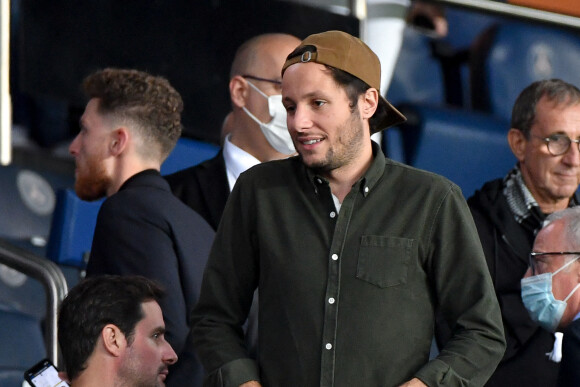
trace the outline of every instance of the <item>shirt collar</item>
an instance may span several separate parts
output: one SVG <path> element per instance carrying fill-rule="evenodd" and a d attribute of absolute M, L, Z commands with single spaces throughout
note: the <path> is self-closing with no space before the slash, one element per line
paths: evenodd
<path fill-rule="evenodd" d="M 153 169 L 147 169 L 142 171 L 135 174 L 129 178 L 120 186 L 118 191 L 125 189 L 135 181 L 140 179 L 143 176 L 161 176 L 160 171 Z"/>
<path fill-rule="evenodd" d="M 252 155 L 233 144 L 230 140 L 231 134 L 229 134 L 225 139 L 223 149 L 223 155 L 225 162 L 229 185 L 231 190 L 240 174 L 252 167 L 260 163 L 260 161 Z"/>
<path fill-rule="evenodd" d="M 373 141 L 371 141 L 372 145 L 373 160 L 370 166 L 361 179 L 357 183 L 364 197 L 366 197 L 373 189 L 384 173 L 385 165 L 385 157 L 379 145 Z M 310 168 L 306 167 L 307 176 L 313 187 L 316 194 L 318 193 L 318 186 L 322 184 L 328 185 L 328 180 L 320 175 Z"/>

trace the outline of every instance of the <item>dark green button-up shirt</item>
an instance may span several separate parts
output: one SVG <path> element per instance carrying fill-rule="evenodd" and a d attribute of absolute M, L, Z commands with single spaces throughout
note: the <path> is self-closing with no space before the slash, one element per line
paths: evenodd
<path fill-rule="evenodd" d="M 385 159 L 377 146 L 373 143 L 374 161 L 366 174 L 354 185 L 337 213 L 327 181 L 306 168 L 298 157 L 261 164 L 241 175 L 228 201 L 205 272 L 200 300 L 193 314 L 193 337 L 196 350 L 208 373 L 206 385 L 235 386 L 249 380 L 260 380 L 264 386 L 395 386 L 416 376 L 429 385 L 482 385 L 501 359 L 505 346 L 499 309 L 472 218 L 458 187 L 442 177 Z M 259 289 L 259 353 L 257 362 L 249 359 L 244 344 L 242 329 L 257 285 Z M 436 359 L 429 360 L 435 312 L 439 308 L 455 334 Z"/>

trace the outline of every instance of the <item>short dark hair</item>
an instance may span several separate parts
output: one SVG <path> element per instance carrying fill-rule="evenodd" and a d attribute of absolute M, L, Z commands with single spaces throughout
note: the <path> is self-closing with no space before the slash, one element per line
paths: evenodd
<path fill-rule="evenodd" d="M 569 106 L 580 103 L 580 90 L 575 86 L 559 79 L 551 79 L 547 80 L 542 80 L 534 82 L 525 88 L 518 96 L 512 110 L 511 127 L 522 131 L 526 138 L 530 138 L 530 130 L 536 118 L 536 109 L 538 101 L 545 96 L 548 100 L 560 105 Z"/>
<path fill-rule="evenodd" d="M 337 84 L 343 87 L 349 99 L 349 105 L 352 114 L 357 106 L 359 97 L 367 91 L 370 87 L 367 83 L 349 73 L 331 66 L 325 65 L 325 66 L 330 72 L 332 78 Z M 379 103 L 375 112 L 369 120 L 370 133 L 374 133 L 380 130 L 376 127 L 382 122 L 383 122 L 387 114 L 388 114 L 383 104 Z"/>
<path fill-rule="evenodd" d="M 58 321 L 58 339 L 61 349 L 67 374 L 70 380 L 75 379 L 87 366 L 86 362 L 95 349 L 96 343 L 103 328 L 108 324 L 114 324 L 122 331 L 130 345 L 134 337 L 134 330 L 136 325 L 144 316 L 141 304 L 148 301 L 159 301 L 164 294 L 163 290 L 155 281 L 139 276 L 102 275 L 84 280 L 72 288 L 60 306 Z"/>
<path fill-rule="evenodd" d="M 99 112 L 103 114 L 111 114 L 121 119 L 129 120 L 138 126 L 145 141 L 149 144 L 158 144 L 159 157 L 163 161 L 173 149 L 182 132 L 181 115 L 183 108 L 183 102 L 179 93 L 172 87 L 167 79 L 140 71 L 131 69 L 123 69 L 108 68 L 96 72 L 86 77 L 83 82 L 82 87 L 87 97 L 100 99 Z"/>

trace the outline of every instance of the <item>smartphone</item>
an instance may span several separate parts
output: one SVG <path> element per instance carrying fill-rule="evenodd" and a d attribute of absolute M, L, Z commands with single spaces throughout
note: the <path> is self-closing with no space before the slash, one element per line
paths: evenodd
<path fill-rule="evenodd" d="M 26 371 L 24 375 L 25 380 L 33 387 L 67 387 L 70 385 L 59 378 L 57 369 L 49 359 L 44 359 Z"/>

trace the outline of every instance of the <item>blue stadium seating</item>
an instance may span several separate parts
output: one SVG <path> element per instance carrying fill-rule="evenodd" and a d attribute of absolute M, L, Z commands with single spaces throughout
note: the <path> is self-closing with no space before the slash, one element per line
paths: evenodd
<path fill-rule="evenodd" d="M 0 166 L 0 183 L 2 190 L 0 197 L 0 237 L 16 240 L 29 240 L 34 237 L 46 238 L 49 232 L 52 213 L 55 203 L 55 191 L 60 188 L 72 186 L 74 181 L 73 176 L 30 168 L 19 165 Z"/>
<path fill-rule="evenodd" d="M 85 268 L 92 242 L 98 212 L 103 200 L 92 202 L 83 201 L 77 196 L 73 190 L 67 189 L 57 191 L 57 203 L 54 211 L 49 238 L 46 250 L 46 256 L 51 260 L 58 264 L 71 266 L 83 269 Z"/>
<path fill-rule="evenodd" d="M 391 148 L 399 149 L 395 159 L 415 167 L 443 175 L 459 185 L 465 197 L 469 197 L 488 180 L 504 176 L 516 162 L 507 142 L 508 123 L 483 114 L 447 108 L 412 105 L 404 105 L 399 108 L 408 118 L 407 122 L 397 127 L 387 129 L 384 148 L 389 157 Z"/>
<path fill-rule="evenodd" d="M 500 16 L 465 9 L 456 7 L 447 7 L 445 10 L 445 17 L 448 23 L 448 34 L 442 39 L 448 44 L 455 49 L 468 49 L 474 41 L 483 31 L 499 21 L 502 20 Z"/>
<path fill-rule="evenodd" d="M 219 150 L 219 146 L 210 143 L 183 137 L 178 140 L 178 141 L 174 149 L 165 161 L 161 167 L 161 173 L 164 175 L 170 174 L 179 170 L 195 165 L 216 155 Z"/>
<path fill-rule="evenodd" d="M 576 32 L 534 24 L 513 21 L 500 23 L 483 33 L 473 47 L 471 67 L 471 82 L 473 107 L 493 114 L 504 120 L 510 120 L 512 107 L 519 93 L 532 82 L 543 79 L 558 78 L 580 87 L 580 35 Z"/>

